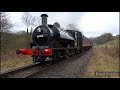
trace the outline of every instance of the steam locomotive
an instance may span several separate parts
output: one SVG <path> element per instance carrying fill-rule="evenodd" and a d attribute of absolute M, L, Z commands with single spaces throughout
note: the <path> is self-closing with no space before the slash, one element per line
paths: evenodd
<path fill-rule="evenodd" d="M 30 49 L 22 49 L 16 50 L 16 53 L 19 54 L 25 55 L 29 55 L 33 57 L 33 63 L 40 62 L 41 62 L 41 63 L 46 61 L 46 59 L 48 59 L 52 61 L 54 63 L 61 59 L 63 57 L 70 57 L 70 55 L 78 54 L 85 50 L 86 49 L 88 49 L 92 47 L 92 43 L 91 42 L 88 38 L 83 35 L 82 34 L 80 31 L 72 30 L 61 30 L 60 27 L 59 23 L 57 23 L 57 22 L 52 25 L 51 24 L 47 24 L 47 19 L 48 15 L 47 14 L 43 14 L 41 15 L 42 19 L 42 25 L 39 26 L 35 28 L 35 29 L 32 34 L 32 42 L 30 44 Z"/>

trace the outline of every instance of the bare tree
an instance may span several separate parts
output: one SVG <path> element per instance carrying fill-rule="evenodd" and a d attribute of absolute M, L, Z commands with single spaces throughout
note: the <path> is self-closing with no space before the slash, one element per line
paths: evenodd
<path fill-rule="evenodd" d="M 35 20 L 34 26 L 40 26 L 41 22 L 41 21 L 40 17 L 35 17 L 34 16 Z"/>
<path fill-rule="evenodd" d="M 63 31 L 66 30 L 62 27 L 58 28 L 61 30 L 59 31 Z"/>
<path fill-rule="evenodd" d="M 8 44 L 11 38 L 10 39 L 11 34 L 7 32 L 9 32 L 9 31 L 13 26 L 13 25 L 10 21 L 9 16 L 8 18 L 8 13 L 4 12 L 0 12 L 0 37 L 1 35 L 0 40 L 1 44 L 0 45 L 0 50 L 4 52 L 7 52 L 4 50 L 9 49 L 9 45 Z"/>
<path fill-rule="evenodd" d="M 68 24 L 67 27 L 67 29 L 78 30 L 77 26 L 74 24 Z"/>
<path fill-rule="evenodd" d="M 0 12 L 0 32 L 5 32 L 9 30 L 9 29 L 13 27 L 13 25 L 10 21 L 7 13 L 3 12 Z"/>
<path fill-rule="evenodd" d="M 29 12 L 24 12 L 22 16 L 22 21 L 27 27 L 28 30 L 29 26 L 35 25 L 34 24 L 35 20 L 35 16 L 34 18 Z"/>
<path fill-rule="evenodd" d="M 22 19 L 22 22 L 26 25 L 27 29 L 27 49 L 28 47 L 28 30 L 29 26 L 35 25 L 34 24 L 35 20 L 35 16 L 34 18 L 29 12 L 24 12 L 21 19 Z"/>

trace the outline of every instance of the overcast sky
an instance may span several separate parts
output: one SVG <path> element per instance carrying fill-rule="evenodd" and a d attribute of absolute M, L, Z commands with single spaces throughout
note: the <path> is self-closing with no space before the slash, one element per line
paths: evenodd
<path fill-rule="evenodd" d="M 60 26 L 64 28 L 66 28 L 67 25 L 72 23 L 76 25 L 79 30 L 82 31 L 83 34 L 88 37 L 95 37 L 107 32 L 108 33 L 112 33 L 114 35 L 119 34 L 119 12 L 31 12 L 29 13 L 33 16 L 39 16 L 41 19 L 40 15 L 44 13 L 44 14 L 48 14 L 48 24 L 54 24 L 55 22 L 59 22 Z M 13 24 L 15 24 L 14 28 L 11 30 L 15 31 L 26 30 L 26 26 L 22 23 L 21 18 L 21 17 L 23 13 L 24 12 L 8 12 L 9 14 L 10 19 Z M 34 26 L 33 29 L 35 28 Z"/>

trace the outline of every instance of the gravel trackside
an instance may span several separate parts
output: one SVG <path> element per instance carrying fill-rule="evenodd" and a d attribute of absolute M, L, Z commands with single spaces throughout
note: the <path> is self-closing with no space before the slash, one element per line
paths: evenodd
<path fill-rule="evenodd" d="M 88 51 L 82 55 L 78 58 L 73 60 L 72 59 L 63 61 L 58 63 L 48 70 L 43 73 L 38 74 L 31 78 L 82 78 L 83 75 L 84 77 L 84 72 L 86 71 L 87 65 L 90 59 L 89 58 L 91 57 L 92 53 L 92 49 Z"/>

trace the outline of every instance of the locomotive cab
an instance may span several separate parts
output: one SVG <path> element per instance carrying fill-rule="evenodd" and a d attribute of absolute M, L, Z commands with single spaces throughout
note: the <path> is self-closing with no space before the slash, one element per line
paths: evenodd
<path fill-rule="evenodd" d="M 70 35 L 71 33 L 71 35 L 74 39 L 74 47 L 80 47 L 81 49 L 82 45 L 82 33 L 78 31 L 74 30 L 66 30 Z"/>

